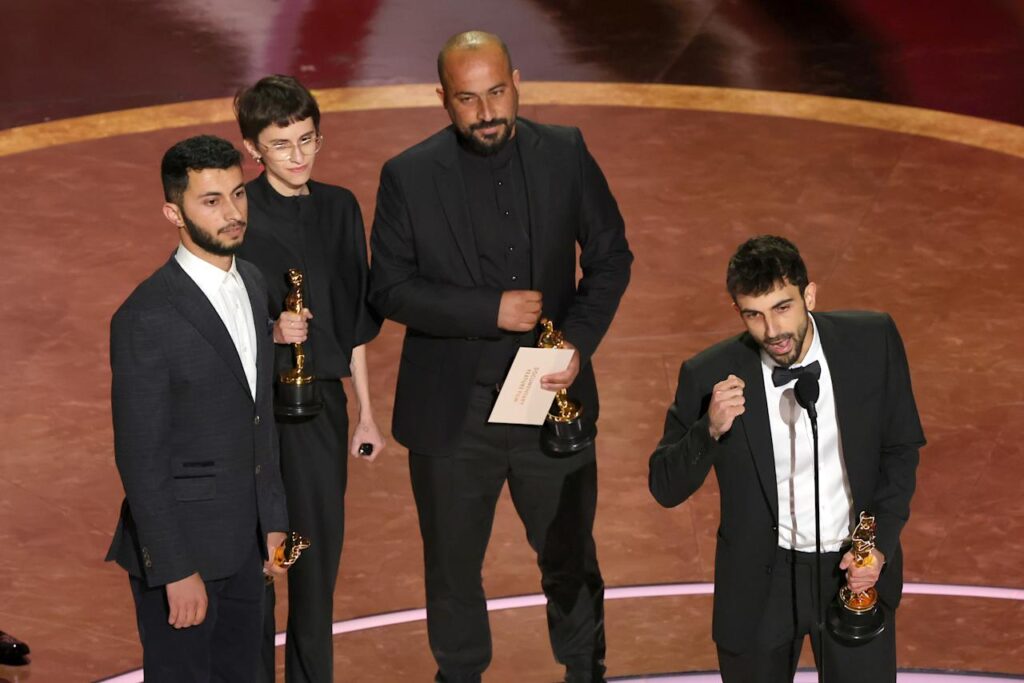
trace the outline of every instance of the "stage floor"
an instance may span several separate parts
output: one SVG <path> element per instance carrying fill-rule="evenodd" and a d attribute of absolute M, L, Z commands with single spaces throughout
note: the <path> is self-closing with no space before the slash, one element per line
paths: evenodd
<path fill-rule="evenodd" d="M 1024 213 L 1024 128 L 914 109 L 797 95 L 674 86 L 524 84 L 522 116 L 581 127 L 620 204 L 636 259 L 630 288 L 595 361 L 602 396 L 597 541 L 609 588 L 711 581 L 718 503 L 714 480 L 680 509 L 661 510 L 646 492 L 647 457 L 656 444 L 682 359 L 741 328 L 724 289 L 725 261 L 739 242 L 759 232 L 785 235 L 799 244 L 819 289 L 819 309 L 881 309 L 893 314 L 905 341 L 926 436 L 910 523 L 903 534 L 908 582 L 1021 588 L 1024 559 L 1024 364 L 1019 353 L 1024 313 L 1021 230 Z M 0 669 L 0 681 L 91 681 L 136 668 L 141 660 L 130 595 L 123 571 L 102 561 L 122 497 L 112 455 L 109 403 L 108 325 L 111 314 L 137 283 L 167 259 L 178 238 L 160 214 L 159 159 L 170 143 L 202 131 L 238 140 L 227 99 L 219 99 L 0 132 L 0 207 L 5 375 L 0 401 L 0 626 L 31 643 L 31 667 Z M 394 442 L 376 463 L 351 462 L 346 545 L 335 601 L 336 620 L 423 607 L 421 551 L 404 450 Z M 321 92 L 326 142 L 315 177 L 353 189 L 370 224 L 381 162 L 447 123 L 429 84 Z M 986 671 L 1024 676 L 1024 600 L 912 594 L 899 611 L 900 665 L 907 668 Z M 614 599 L 606 608 L 611 676 L 710 670 L 717 666 L 710 637 L 710 595 Z M 423 621 L 411 621 L 335 637 L 338 681 L 426 681 L 432 668 Z M 495 652 L 490 681 L 559 681 L 549 650 L 542 607 L 529 606 L 493 614 Z M 484 574 L 489 597 L 539 593 L 538 572 L 513 509 L 501 500 Z M 402 329 L 388 323 L 369 351 L 378 423 L 388 426 Z"/>

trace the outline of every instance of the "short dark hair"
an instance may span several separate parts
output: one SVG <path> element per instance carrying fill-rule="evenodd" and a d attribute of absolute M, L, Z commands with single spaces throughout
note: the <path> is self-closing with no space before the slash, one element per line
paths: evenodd
<path fill-rule="evenodd" d="M 165 200 L 180 205 L 185 191 L 188 186 L 188 172 L 209 169 L 227 169 L 241 165 L 241 154 L 229 141 L 210 135 L 200 135 L 180 141 L 167 150 L 161 162 L 161 175 Z"/>
<path fill-rule="evenodd" d="M 504 41 L 496 34 L 475 30 L 458 33 L 450 37 L 442 47 L 437 56 L 437 69 L 439 81 L 443 88 L 447 88 L 444 70 L 448 54 L 456 50 L 475 50 L 489 44 L 498 44 L 505 57 L 510 73 L 513 69 L 512 62 L 509 50 Z"/>
<path fill-rule="evenodd" d="M 320 111 L 316 100 L 308 89 L 295 78 L 285 75 L 271 75 L 263 78 L 250 87 L 239 90 L 234 99 L 234 109 L 243 139 L 255 142 L 262 131 L 271 125 L 284 126 L 309 118 L 313 119 L 315 130 L 319 133 L 320 125 Z"/>
<path fill-rule="evenodd" d="M 727 289 L 734 301 L 738 295 L 759 296 L 769 292 L 783 282 L 797 286 L 802 295 L 809 281 L 806 267 L 796 246 L 786 238 L 770 235 L 761 235 L 750 239 L 740 245 L 729 261 L 726 280 Z"/>

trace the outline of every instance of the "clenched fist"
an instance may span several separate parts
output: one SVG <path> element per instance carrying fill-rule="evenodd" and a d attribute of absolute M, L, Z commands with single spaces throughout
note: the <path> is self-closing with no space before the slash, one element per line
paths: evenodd
<path fill-rule="evenodd" d="M 540 291 L 526 290 L 510 290 L 503 293 L 500 301 L 497 324 L 500 329 L 515 332 L 527 332 L 536 327 L 542 311 L 542 295 Z"/>
<path fill-rule="evenodd" d="M 708 411 L 710 435 L 716 440 L 730 430 L 736 417 L 745 413 L 745 399 L 743 393 L 746 384 L 739 377 L 730 374 L 727 378 L 714 386 Z"/>

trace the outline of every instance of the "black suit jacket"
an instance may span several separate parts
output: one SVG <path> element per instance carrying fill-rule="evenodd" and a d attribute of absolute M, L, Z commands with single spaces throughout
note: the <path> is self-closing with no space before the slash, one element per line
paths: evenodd
<path fill-rule="evenodd" d="M 664 435 L 650 459 L 649 487 L 658 502 L 667 507 L 680 504 L 697 490 L 713 466 L 719 483 L 721 511 L 715 562 L 714 640 L 731 652 L 744 652 L 757 625 L 767 595 L 778 542 L 778 506 L 774 456 L 758 346 L 747 332 L 712 347 L 682 364 L 675 401 L 668 411 Z M 877 517 L 877 546 L 887 559 L 877 587 L 882 600 L 895 609 L 902 589 L 902 560 L 899 537 L 909 515 L 919 451 L 925 441 L 914 400 L 907 361 L 900 335 L 889 315 L 863 312 L 813 314 L 832 379 L 845 466 L 853 497 L 854 512 L 869 510 Z M 713 386 L 733 373 L 745 382 L 746 411 L 717 442 L 709 436 L 707 411 Z"/>
<path fill-rule="evenodd" d="M 236 263 L 249 297 L 257 334 L 257 395 L 254 402 L 242 365 L 227 329 L 202 291 L 172 257 L 130 295 L 111 319 L 112 406 L 116 461 L 126 495 L 108 557 L 154 588 L 198 572 L 205 581 L 233 575 L 250 554 L 256 536 L 288 529 L 272 406 L 273 348 L 268 323 L 265 288 L 257 268 L 239 259 Z M 265 555 L 265 540 L 259 544 Z"/>
<path fill-rule="evenodd" d="M 450 126 L 387 162 L 383 167 L 371 240 L 372 254 L 370 300 L 380 314 L 407 326 L 401 358 L 393 423 L 394 436 L 414 452 L 440 452 L 453 445 L 461 430 L 484 339 L 498 337 L 497 316 L 502 291 L 484 285 L 457 154 L 457 136 Z M 613 317 L 628 282 L 632 257 L 625 237 L 623 220 L 602 172 L 587 149 L 579 129 L 542 125 L 518 118 L 516 130 L 529 204 L 532 288 L 543 293 L 543 312 L 581 353 L 581 370 L 569 393 L 583 402 L 586 419 L 596 420 L 599 408 L 596 386 L 590 360 Z M 580 247 L 581 281 L 576 281 L 577 243 Z"/>

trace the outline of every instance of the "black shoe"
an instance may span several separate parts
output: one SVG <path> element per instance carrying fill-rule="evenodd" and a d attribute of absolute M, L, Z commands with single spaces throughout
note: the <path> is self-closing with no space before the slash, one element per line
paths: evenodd
<path fill-rule="evenodd" d="M 6 665 L 17 666 L 28 664 L 26 657 L 30 652 L 30 648 L 27 644 L 0 630 L 0 664 Z"/>
<path fill-rule="evenodd" d="M 571 665 L 567 667 L 564 683 L 605 683 L 606 680 L 604 676 L 606 671 L 604 660 L 599 660 L 588 665 L 580 667 Z"/>

